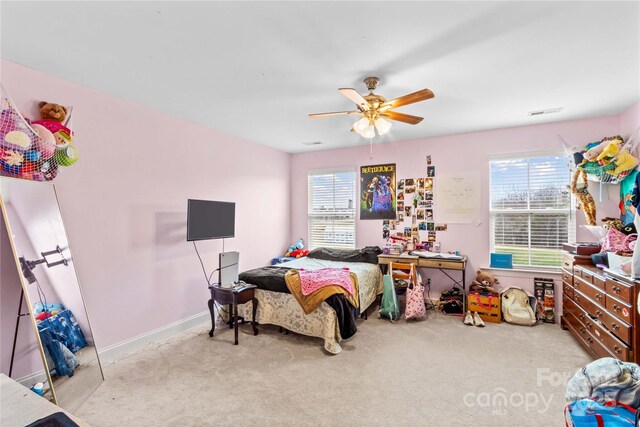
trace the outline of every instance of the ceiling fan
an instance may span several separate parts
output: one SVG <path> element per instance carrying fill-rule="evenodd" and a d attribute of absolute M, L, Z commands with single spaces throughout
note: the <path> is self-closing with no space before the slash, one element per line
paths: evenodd
<path fill-rule="evenodd" d="M 380 136 L 390 131 L 392 124 L 385 119 L 393 120 L 415 125 L 421 122 L 424 118 L 407 114 L 397 112 L 392 110 L 399 107 L 433 98 L 434 94 L 431 90 L 425 89 L 387 101 L 384 97 L 373 92 L 380 81 L 378 77 L 368 77 L 363 80 L 369 90 L 369 94 L 363 96 L 352 88 L 340 88 L 339 91 L 356 104 L 358 110 L 312 114 L 308 115 L 313 118 L 357 114 L 362 116 L 354 125 L 352 130 L 367 138 L 374 138 L 376 128 Z"/>

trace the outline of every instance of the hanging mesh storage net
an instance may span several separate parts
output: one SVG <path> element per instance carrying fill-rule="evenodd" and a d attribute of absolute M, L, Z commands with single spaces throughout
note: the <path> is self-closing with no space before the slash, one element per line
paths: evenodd
<path fill-rule="evenodd" d="M 0 121 L 0 176 L 6 176 L 37 181 L 51 181 L 57 176 L 59 169 L 73 165 L 78 159 L 78 153 L 72 144 L 73 138 L 73 133 L 70 128 L 71 108 L 62 121 L 51 119 L 28 121 L 20 113 L 4 88 L 1 88 Z"/>

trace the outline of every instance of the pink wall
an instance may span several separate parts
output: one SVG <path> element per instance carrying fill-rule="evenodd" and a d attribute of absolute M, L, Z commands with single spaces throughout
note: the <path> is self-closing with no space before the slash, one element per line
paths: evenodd
<path fill-rule="evenodd" d="M 468 282 L 474 278 L 476 269 L 489 266 L 489 213 L 487 208 L 489 193 L 489 156 L 516 153 L 547 151 L 562 152 L 562 147 L 557 135 L 561 135 L 568 144 L 581 145 L 620 133 L 618 116 L 584 120 L 504 129 L 374 145 L 374 158 L 369 160 L 369 146 L 363 138 L 357 147 L 298 154 L 292 155 L 291 174 L 292 238 L 307 237 L 307 170 L 346 166 L 356 167 L 369 164 L 397 163 L 397 178 L 405 178 L 426 176 L 425 156 L 430 154 L 436 169 L 436 182 L 438 173 L 477 171 L 481 176 L 482 221 L 480 225 L 449 224 L 447 232 L 438 232 L 438 239 L 442 244 L 442 251 L 458 250 L 469 257 Z M 382 232 L 382 221 L 358 220 L 356 228 L 357 246 L 374 245 L 383 245 Z M 618 215 L 617 201 L 619 190 L 617 186 L 604 186 L 603 202 L 598 204 L 598 217 Z M 439 273 L 422 271 L 433 278 L 433 294 L 438 295 L 441 290 L 451 286 L 449 281 Z M 590 188 L 594 198 L 598 199 L 598 185 L 591 184 Z M 583 211 L 577 211 L 578 224 L 585 224 Z M 577 238 L 585 240 L 590 237 L 579 228 Z M 522 282 L 520 286 L 532 289 L 532 281 Z M 447 223 L 446 218 L 435 217 L 435 222 Z M 506 281 L 514 285 L 512 276 Z"/>
<path fill-rule="evenodd" d="M 61 171 L 55 182 L 60 200 L 60 204 L 98 349 L 115 344 L 206 310 L 208 293 L 199 262 L 191 244 L 186 242 L 186 200 L 190 198 L 236 201 L 236 238 L 226 240 L 225 250 L 240 250 L 240 269 L 246 269 L 266 264 L 273 256 L 281 254 L 289 244 L 290 202 L 289 193 L 290 155 L 158 112 L 106 94 L 3 60 L 1 64 L 1 81 L 25 116 L 36 117 L 36 102 L 43 100 L 74 106 L 73 128 L 80 161 L 73 166 Z M 208 270 L 215 268 L 222 245 L 218 240 L 198 243 Z M 2 311 L 4 316 L 6 300 L 2 298 Z M 8 309 L 16 305 L 7 299 Z M 5 265 L 12 265 L 3 259 L 3 277 Z"/>
<path fill-rule="evenodd" d="M 640 102 L 637 102 L 629 108 L 623 113 L 619 116 L 620 118 L 620 134 L 625 138 L 629 138 L 637 131 L 640 126 Z"/>

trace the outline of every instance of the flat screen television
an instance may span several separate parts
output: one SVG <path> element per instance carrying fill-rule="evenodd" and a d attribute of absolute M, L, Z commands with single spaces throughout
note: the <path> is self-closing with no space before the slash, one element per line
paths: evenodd
<path fill-rule="evenodd" d="M 235 231 L 235 203 L 231 202 L 211 201 L 189 199 L 187 210 L 187 241 L 205 240 L 212 239 L 229 238 L 234 237 Z"/>

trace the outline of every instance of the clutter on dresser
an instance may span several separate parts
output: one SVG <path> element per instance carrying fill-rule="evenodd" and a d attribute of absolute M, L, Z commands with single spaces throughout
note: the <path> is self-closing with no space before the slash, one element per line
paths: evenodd
<path fill-rule="evenodd" d="M 579 255 L 590 255 L 601 252 L 601 243 L 585 242 L 577 242 L 575 243 L 563 243 L 562 249 L 567 252 Z"/>

